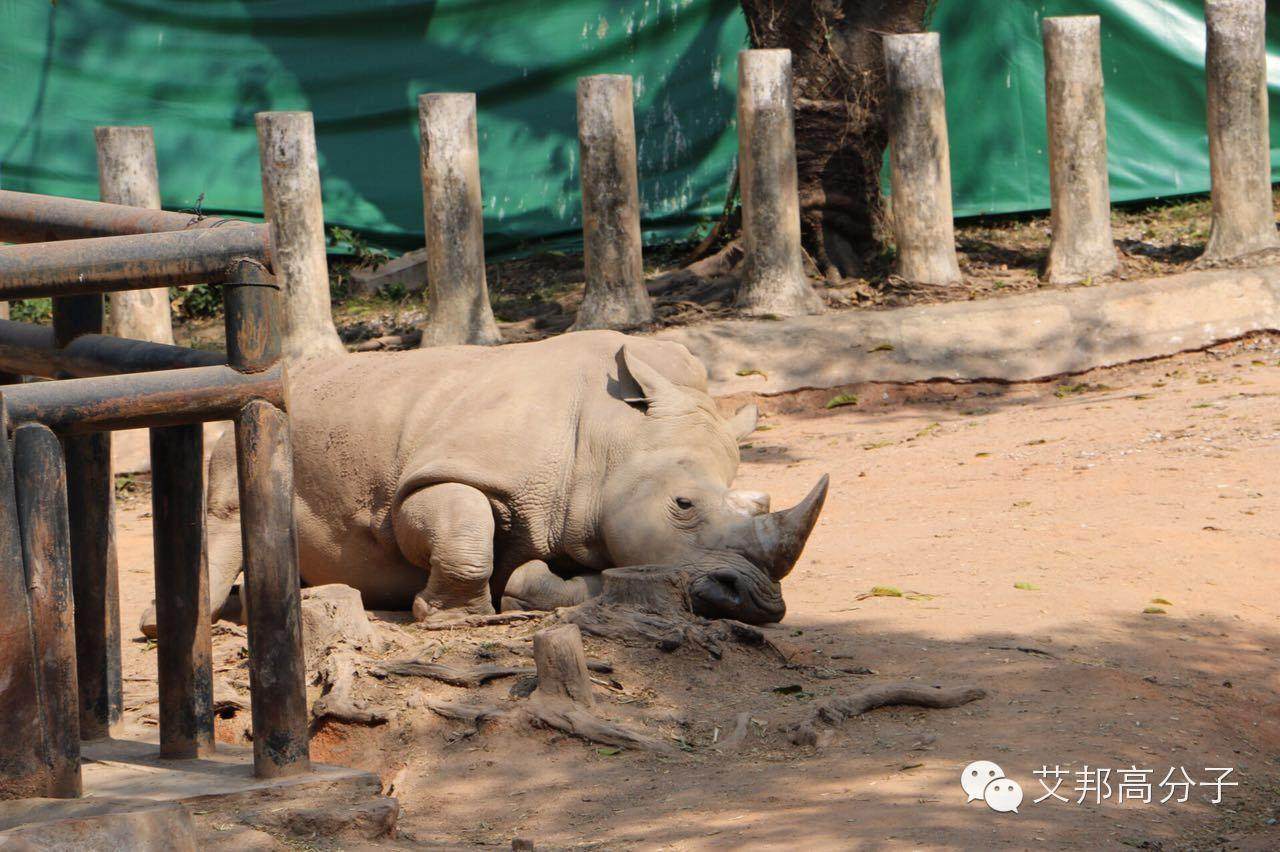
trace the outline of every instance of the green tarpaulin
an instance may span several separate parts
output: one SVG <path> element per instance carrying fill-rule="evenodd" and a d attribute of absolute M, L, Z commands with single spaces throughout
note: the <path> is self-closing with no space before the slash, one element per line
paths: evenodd
<path fill-rule="evenodd" d="M 92 127 L 104 124 L 150 124 L 155 128 L 165 206 L 252 215 L 262 210 L 253 113 L 274 109 L 306 109 L 315 113 L 328 222 L 364 230 L 373 239 L 407 247 L 421 243 L 421 201 L 417 158 L 416 95 L 425 91 L 475 90 L 477 96 L 488 246 L 494 253 L 536 240 L 574 240 L 580 227 L 574 89 L 577 76 L 621 72 L 634 76 L 645 229 L 664 236 L 683 234 L 720 210 L 735 154 L 734 115 L 737 51 L 745 45 L 745 27 L 735 0 L 560 0 L 554 3 L 525 0 L 308 0 L 0 0 L 0 187 L 94 199 L 97 193 Z M 932 25 L 942 33 L 957 214 L 1042 209 L 1048 205 L 1040 21 L 1045 14 L 1102 14 L 1113 197 L 1124 200 L 1203 191 L 1209 187 L 1203 87 L 1203 14 L 1193 0 L 941 0 Z M 1274 23 L 1273 94 L 1280 91 L 1280 19 Z M 1273 123 L 1280 118 L 1280 101 L 1272 100 Z"/>

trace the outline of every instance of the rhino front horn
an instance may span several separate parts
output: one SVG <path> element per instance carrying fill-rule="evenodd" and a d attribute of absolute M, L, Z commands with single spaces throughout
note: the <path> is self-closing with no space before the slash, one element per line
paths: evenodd
<path fill-rule="evenodd" d="M 750 540 L 743 552 L 745 556 L 765 571 L 777 582 L 788 575 L 798 560 L 823 506 L 828 489 L 829 477 L 824 474 L 803 500 L 792 508 L 757 516 L 752 519 Z"/>

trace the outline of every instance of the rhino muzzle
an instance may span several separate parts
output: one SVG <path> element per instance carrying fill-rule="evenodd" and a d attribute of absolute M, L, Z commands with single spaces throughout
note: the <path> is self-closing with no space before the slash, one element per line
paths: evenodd
<path fill-rule="evenodd" d="M 774 582 L 778 582 L 788 575 L 798 560 L 823 506 L 829 485 L 829 477 L 824 474 L 801 502 L 789 509 L 755 516 L 745 520 L 738 530 L 730 547 L 767 573 Z"/>
<path fill-rule="evenodd" d="M 730 618 L 750 624 L 763 624 L 781 621 L 786 612 L 780 585 L 771 579 L 760 568 L 735 555 L 721 566 L 697 575 L 689 584 L 689 595 L 694 613 L 707 618 Z"/>

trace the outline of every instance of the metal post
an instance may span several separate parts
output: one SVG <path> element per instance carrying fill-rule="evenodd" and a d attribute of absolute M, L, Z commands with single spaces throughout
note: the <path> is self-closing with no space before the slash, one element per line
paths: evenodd
<path fill-rule="evenodd" d="M 309 770 L 308 713 L 301 631 L 300 591 L 293 509 L 293 470 L 288 417 L 278 407 L 262 400 L 253 400 L 243 407 L 235 425 L 250 663 L 250 680 L 255 776 L 267 778 L 297 774 Z M 279 295 L 270 276 L 257 264 L 242 262 L 236 265 L 224 290 L 225 299 L 229 365 L 243 371 L 265 370 L 280 357 Z"/>
<path fill-rule="evenodd" d="M 37 661 L 37 682 L 49 751 L 51 782 L 48 796 L 74 798 L 81 794 L 80 755 L 80 715 L 77 711 L 77 667 L 75 609 L 73 605 L 71 551 L 68 526 L 66 481 L 61 446 L 52 431 L 38 423 L 19 426 L 14 433 L 14 478 L 22 554 L 30 595 Z"/>
<path fill-rule="evenodd" d="M 48 750 L 36 674 L 36 656 L 28 586 L 23 558 L 13 475 L 12 449 L 0 401 L 0 719 L 4 719 L 4 729 L 0 737 L 0 799 L 45 796 L 49 789 Z"/>
<path fill-rule="evenodd" d="M 79 734 L 88 740 L 106 737 L 122 717 L 122 696 L 118 574 L 114 536 L 114 487 L 111 469 L 111 438 L 109 433 L 66 438 L 64 445 L 66 461 L 66 499 L 77 508 L 74 517 L 68 521 L 75 607 L 75 642 L 79 683 Z M 62 348 L 81 335 L 102 333 L 104 297 L 97 293 L 53 300 L 54 343 Z"/>
<path fill-rule="evenodd" d="M 208 577 L 205 543 L 203 471 L 203 425 L 193 424 L 150 429 L 151 459 L 160 736 L 160 755 L 171 758 L 194 758 L 214 751 L 212 701 L 212 663 Z"/>

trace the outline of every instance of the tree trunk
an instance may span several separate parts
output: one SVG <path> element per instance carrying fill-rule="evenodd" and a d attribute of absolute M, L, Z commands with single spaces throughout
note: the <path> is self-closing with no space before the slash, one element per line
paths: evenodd
<path fill-rule="evenodd" d="M 861 275 L 866 256 L 878 254 L 883 223 L 879 175 L 888 137 L 883 109 L 885 78 L 881 38 L 882 34 L 920 32 L 935 0 L 741 0 L 753 48 L 788 48 L 792 51 L 796 145 L 802 229 L 805 247 L 829 280 Z"/>

